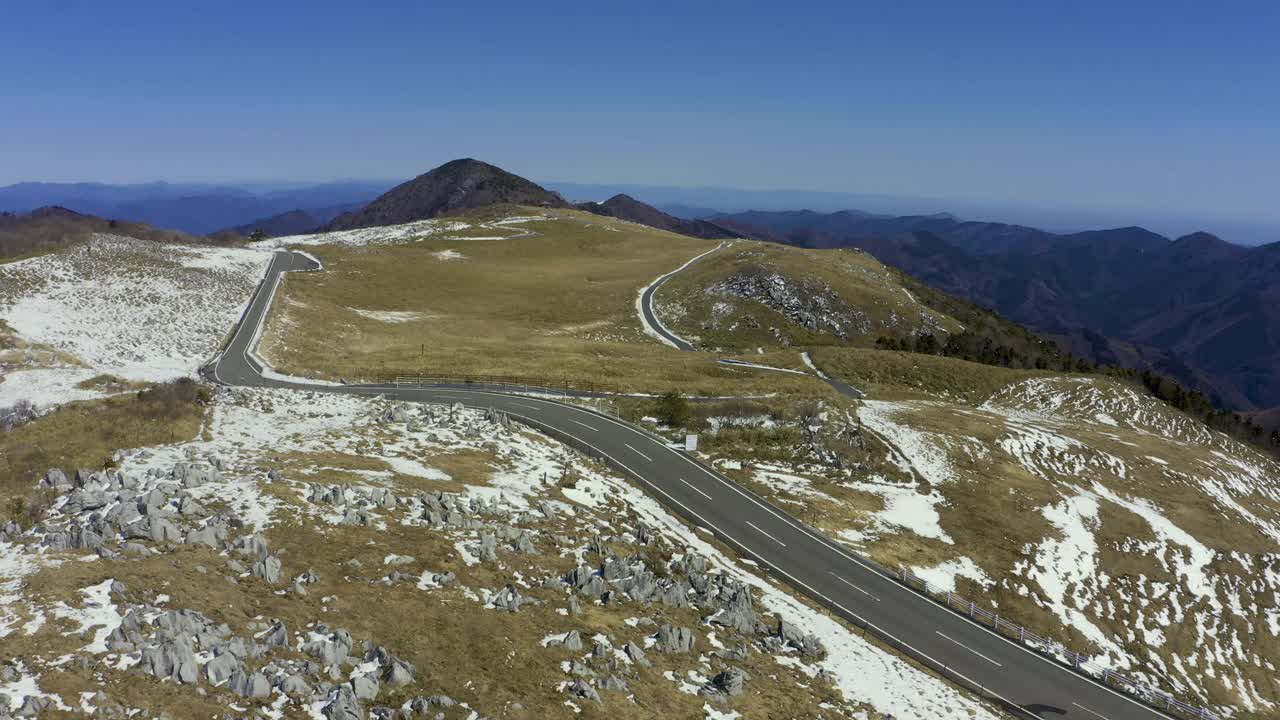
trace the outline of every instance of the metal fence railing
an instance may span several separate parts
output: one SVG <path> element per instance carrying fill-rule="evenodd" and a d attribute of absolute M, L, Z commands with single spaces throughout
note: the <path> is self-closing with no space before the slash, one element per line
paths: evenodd
<path fill-rule="evenodd" d="M 1180 701 L 1168 693 L 1126 677 L 1090 660 L 1087 656 L 1072 651 L 1056 641 L 1042 637 L 979 606 L 975 602 L 956 593 L 936 587 L 903 566 L 895 573 L 886 573 L 905 586 L 952 610 L 992 629 L 1002 635 L 1063 664 L 1103 684 L 1124 692 L 1158 709 L 1176 713 L 1195 720 L 1221 720 L 1219 716 L 1207 709 Z"/>
<path fill-rule="evenodd" d="M 554 378 L 480 374 L 455 375 L 412 373 L 379 376 L 374 384 L 411 387 L 448 386 L 475 386 L 512 391 L 614 395 L 622 393 L 622 389 L 617 385 L 567 378 Z"/>

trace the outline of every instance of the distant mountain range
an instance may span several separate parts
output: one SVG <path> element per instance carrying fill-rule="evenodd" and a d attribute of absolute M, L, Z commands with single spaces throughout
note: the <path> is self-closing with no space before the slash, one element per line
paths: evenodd
<path fill-rule="evenodd" d="M 887 217 L 855 212 L 794 212 L 750 212 L 716 216 L 711 221 L 750 237 L 812 248 L 857 247 L 935 287 L 993 308 L 1005 316 L 1048 333 L 1072 351 L 1090 359 L 1155 370 L 1205 392 L 1218 403 L 1242 410 L 1267 410 L 1280 404 L 1280 242 L 1252 248 L 1235 245 L 1203 232 L 1172 240 L 1137 226 L 1060 235 L 1021 225 L 961 221 L 948 215 Z"/>
<path fill-rule="evenodd" d="M 1177 237 L 1202 228 L 1211 228 L 1219 235 L 1240 244 L 1254 245 L 1280 241 L 1280 218 L 1243 218 L 1224 213 L 1193 213 L 1188 211 L 1037 207 L 1001 202 L 938 197 L 788 189 L 763 190 L 721 187 L 698 187 L 631 184 L 589 184 L 553 181 L 540 183 L 576 202 L 604 200 L 617 194 L 625 194 L 639 199 L 675 216 L 687 219 L 708 219 L 715 215 L 752 211 L 789 211 L 803 208 L 823 213 L 831 213 L 853 208 L 890 217 L 924 215 L 946 209 L 960 217 L 979 218 L 999 218 L 1007 222 L 1047 229 L 1060 234 L 1095 228 L 1138 224 L 1170 237 Z"/>
<path fill-rule="evenodd" d="M 354 181 L 316 184 L 296 187 L 253 189 L 224 185 L 151 183 L 139 185 L 110 185 L 95 183 L 22 183 L 0 188 L 0 211 L 22 213 L 46 206 L 59 206 L 84 214 L 146 223 L 154 226 L 178 229 L 191 234 L 204 235 L 273 217 L 283 213 L 300 210 L 331 220 L 325 210 L 336 206 L 355 207 L 370 201 L 389 188 L 392 182 Z"/>

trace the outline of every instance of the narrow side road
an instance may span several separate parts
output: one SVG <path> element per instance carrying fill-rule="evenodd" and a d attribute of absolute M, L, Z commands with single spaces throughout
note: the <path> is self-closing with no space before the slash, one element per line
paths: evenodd
<path fill-rule="evenodd" d="M 641 322 L 647 333 L 651 334 L 665 344 L 683 351 L 694 351 L 694 346 L 686 340 L 677 335 L 664 326 L 653 309 L 653 297 L 657 290 L 669 279 L 699 260 L 725 247 L 728 243 L 722 242 L 714 248 L 694 257 L 678 268 L 659 277 L 641 291 L 637 301 Z"/>

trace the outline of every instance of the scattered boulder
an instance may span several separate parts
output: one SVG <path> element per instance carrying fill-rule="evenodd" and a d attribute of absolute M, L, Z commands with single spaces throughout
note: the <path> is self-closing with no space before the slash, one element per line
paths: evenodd
<path fill-rule="evenodd" d="M 631 662 L 642 667 L 648 667 L 650 663 L 642 649 L 633 642 L 628 641 L 622 650 Z"/>
<path fill-rule="evenodd" d="M 62 470 L 57 468 L 49 468 L 40 483 L 40 487 L 50 488 L 61 491 L 70 489 L 74 486 Z"/>
<path fill-rule="evenodd" d="M 353 678 L 349 683 L 353 693 L 358 700 L 363 700 L 367 701 L 376 699 L 380 689 L 378 680 L 371 675 L 363 675 Z"/>
<path fill-rule="evenodd" d="M 511 584 L 507 584 L 504 588 L 497 593 L 490 599 L 490 603 L 493 607 L 511 612 L 517 612 L 522 604 L 526 603 L 528 599 L 521 595 L 515 587 Z"/>
<path fill-rule="evenodd" d="M 272 688 L 265 675 L 259 672 L 247 672 L 243 670 L 239 670 L 230 677 L 228 686 L 231 691 L 243 697 L 256 699 L 268 697 Z"/>
<path fill-rule="evenodd" d="M 676 627 L 669 624 L 664 624 L 659 629 L 656 635 L 656 648 L 663 653 L 687 653 L 693 650 L 694 644 L 694 635 L 690 629 L 682 627 Z"/>
<path fill-rule="evenodd" d="M 284 677 L 279 681 L 277 687 L 283 693 L 292 697 L 311 697 L 313 690 L 302 675 L 295 673 Z"/>
<path fill-rule="evenodd" d="M 289 637 L 287 629 L 284 623 L 280 621 L 276 621 L 265 631 L 257 638 L 265 645 L 271 647 L 284 647 L 288 645 L 289 641 Z"/>
<path fill-rule="evenodd" d="M 799 651 L 802 655 L 811 656 L 821 655 L 823 651 L 820 641 L 815 635 L 805 633 L 794 625 L 780 619 L 776 636 L 787 646 Z"/>
<path fill-rule="evenodd" d="M 709 692 L 732 696 L 737 696 L 743 693 L 748 676 L 746 672 L 738 668 L 730 667 L 715 676 L 708 687 Z"/>
<path fill-rule="evenodd" d="M 323 717 L 329 720 L 365 720 L 365 713 L 351 686 L 344 684 L 330 691 L 327 701 L 321 710 Z"/>
<path fill-rule="evenodd" d="M 622 678 L 616 675 L 609 675 L 601 682 L 600 687 L 605 690 L 620 692 L 627 692 L 628 690 L 626 683 Z"/>
<path fill-rule="evenodd" d="M 591 684 L 582 678 L 578 678 L 571 683 L 567 688 L 570 693 L 579 698 L 596 702 L 601 702 L 599 694 Z"/>
<path fill-rule="evenodd" d="M 262 579 L 269 584 L 278 584 L 281 578 L 282 568 L 282 563 L 276 556 L 268 554 L 255 562 L 250 570 L 251 574 Z"/>
<path fill-rule="evenodd" d="M 496 536 L 486 533 L 481 535 L 479 557 L 481 561 L 486 561 L 491 562 L 497 560 L 496 545 Z"/>
<path fill-rule="evenodd" d="M 242 673 L 239 660 L 229 652 L 223 652 L 206 663 L 203 669 L 206 680 L 216 686 L 226 682 L 238 673 Z"/>
<path fill-rule="evenodd" d="M 48 698 L 37 696 L 26 696 L 18 710 L 14 714 L 15 717 L 23 718 L 30 717 L 40 717 L 52 705 L 52 701 Z"/>
<path fill-rule="evenodd" d="M 415 682 L 416 669 L 412 664 L 406 661 L 398 659 L 394 659 L 384 670 L 382 676 L 382 680 L 391 687 L 400 687 L 411 684 Z"/>
<path fill-rule="evenodd" d="M 554 643 L 556 645 L 572 651 L 580 651 L 584 648 L 580 633 L 576 630 L 571 630 L 565 634 L 562 638 Z"/>
<path fill-rule="evenodd" d="M 183 684 L 195 684 L 198 679 L 198 668 L 192 648 L 190 636 L 184 633 L 175 638 L 144 648 L 141 653 L 140 666 L 143 671 L 162 680 L 171 679 Z"/>
<path fill-rule="evenodd" d="M 524 554 L 534 554 L 536 550 L 531 540 L 531 535 L 526 531 L 521 531 L 513 543 L 513 549 L 517 552 Z"/>

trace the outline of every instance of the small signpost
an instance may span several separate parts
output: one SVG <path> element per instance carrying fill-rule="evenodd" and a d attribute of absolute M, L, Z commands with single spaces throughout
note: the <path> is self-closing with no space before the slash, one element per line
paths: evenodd
<path fill-rule="evenodd" d="M 685 448 L 686 452 L 695 452 L 697 449 L 698 434 L 686 434 L 685 443 Z"/>

